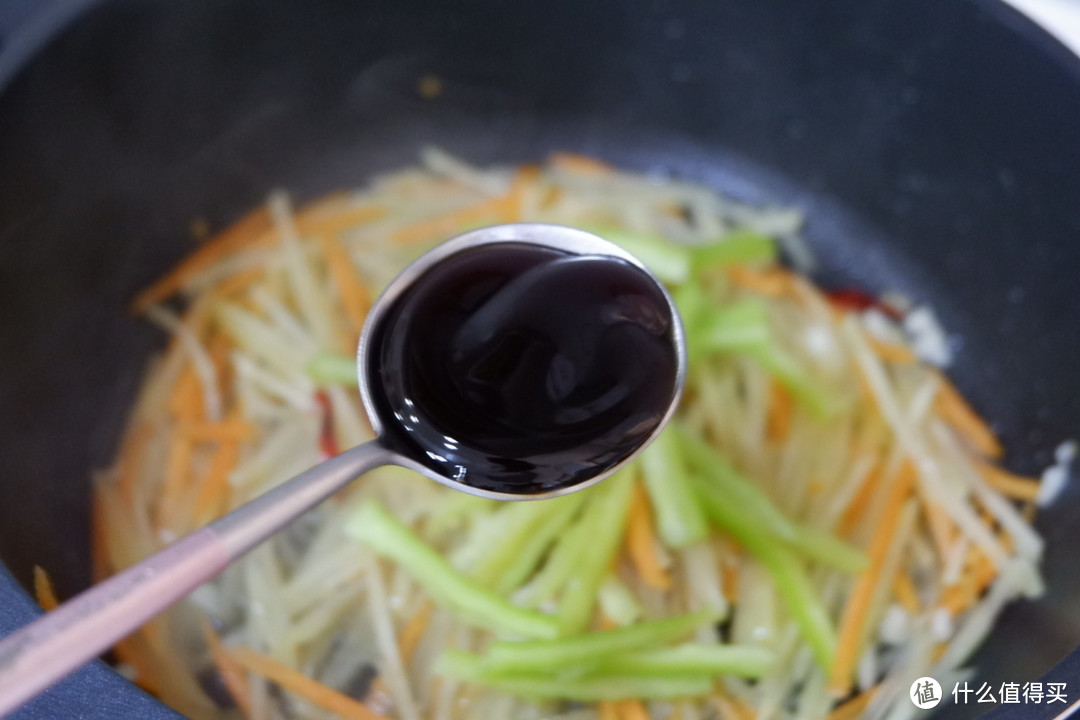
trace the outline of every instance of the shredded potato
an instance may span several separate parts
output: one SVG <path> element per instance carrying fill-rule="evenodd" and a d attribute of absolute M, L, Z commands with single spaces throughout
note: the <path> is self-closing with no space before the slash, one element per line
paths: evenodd
<path fill-rule="evenodd" d="M 690 360 L 685 399 L 673 423 L 633 466 L 595 487 L 557 500 L 502 504 L 457 493 L 399 468 L 378 469 L 294 524 L 124 643 L 118 656 L 137 682 L 194 719 L 313 718 L 644 720 L 673 718 L 881 720 L 911 716 L 907 685 L 917 676 L 964 677 L 967 661 L 1009 600 L 1039 595 L 1042 541 L 1029 524 L 1040 485 L 999 468 L 1002 448 L 993 431 L 912 341 L 897 310 L 853 291 L 828 294 L 779 262 L 779 248 L 809 265 L 792 211 L 754 208 L 690 183 L 656 181 L 578 154 L 556 153 L 545 167 L 481 169 L 429 148 L 420 166 L 378 177 L 365 189 L 294 209 L 283 193 L 204 244 L 173 272 L 138 295 L 134 309 L 169 333 L 172 342 L 150 366 L 115 463 L 97 479 L 95 568 L 114 573 L 340 450 L 371 438 L 350 357 L 372 298 L 408 261 L 440 240 L 479 225 L 524 220 L 589 228 L 634 252 L 669 285 L 686 325 Z"/>

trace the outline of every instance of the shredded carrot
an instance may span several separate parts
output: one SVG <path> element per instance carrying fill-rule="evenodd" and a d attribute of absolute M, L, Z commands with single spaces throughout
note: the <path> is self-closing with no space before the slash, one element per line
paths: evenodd
<path fill-rule="evenodd" d="M 414 654 L 424 633 L 428 626 L 433 609 L 433 605 L 430 601 L 425 600 L 418 611 L 412 617 L 402 630 L 398 639 L 399 653 L 403 663 L 408 663 Z"/>
<path fill-rule="evenodd" d="M 263 278 L 265 274 L 265 267 L 257 266 L 240 271 L 221 281 L 214 289 L 217 294 L 226 298 L 230 298 L 246 290 L 252 285 Z"/>
<path fill-rule="evenodd" d="M 158 695 L 161 689 L 159 675 L 155 670 L 156 663 L 152 658 L 152 652 L 148 646 L 148 641 L 141 631 L 137 632 L 116 644 L 113 650 L 119 662 L 130 667 L 134 674 L 133 682 L 144 690 L 152 694 Z"/>
<path fill-rule="evenodd" d="M 739 569 L 734 561 L 723 560 L 720 565 L 720 569 L 724 595 L 728 602 L 733 604 L 737 602 L 739 583 Z"/>
<path fill-rule="evenodd" d="M 888 363 L 892 363 L 902 365 L 912 365 L 917 363 L 918 359 L 916 355 L 907 347 L 899 344 L 883 341 L 867 333 L 866 340 L 868 345 L 873 352 L 882 360 Z"/>
<path fill-rule="evenodd" d="M 770 390 L 766 428 L 767 437 L 774 442 L 783 443 L 789 437 L 794 410 L 794 404 L 790 392 L 779 382 L 774 379 L 770 385 Z"/>
<path fill-rule="evenodd" d="M 253 245 L 269 240 L 272 224 L 269 212 L 264 208 L 260 208 L 240 220 L 210 240 L 204 243 L 166 275 L 139 293 L 133 302 L 132 309 L 137 313 L 168 298 L 180 290 L 193 277 L 228 256 Z"/>
<path fill-rule="evenodd" d="M 203 394 L 199 378 L 192 363 L 188 363 L 184 366 L 168 400 L 168 407 L 170 414 L 179 419 L 190 421 L 205 415 L 203 404 Z"/>
<path fill-rule="evenodd" d="M 936 410 L 951 427 L 957 432 L 975 449 L 984 456 L 993 459 L 1000 459 L 1004 453 L 1003 448 L 993 431 L 982 417 L 976 412 L 948 379 L 942 375 L 935 401 Z"/>
<path fill-rule="evenodd" d="M 772 297 L 777 297 L 794 294 L 794 286 L 790 272 L 778 267 L 771 267 L 760 270 L 753 269 L 742 265 L 734 265 L 727 268 L 727 274 L 732 283 L 741 287 Z"/>
<path fill-rule="evenodd" d="M 621 720 L 650 720 L 648 712 L 643 703 L 638 700 L 623 700 L 616 703 L 617 713 Z"/>
<path fill-rule="evenodd" d="M 644 582 L 651 587 L 665 591 L 671 588 L 672 580 L 669 573 L 662 567 L 657 552 L 657 537 L 647 495 L 642 485 L 639 481 L 635 485 L 628 516 L 626 539 L 628 554 L 635 569 Z"/>
<path fill-rule="evenodd" d="M 398 244 L 409 244 L 435 238 L 445 239 L 469 226 L 484 222 L 505 222 L 511 212 L 510 201 L 504 196 L 485 200 L 432 218 L 407 225 L 393 232 L 390 237 L 391 241 Z"/>
<path fill-rule="evenodd" d="M 1038 495 L 1040 486 L 1039 479 L 1020 476 L 1012 473 L 991 463 L 981 462 L 977 464 L 983 477 L 990 486 L 1005 495 L 1014 499 L 1034 502 Z"/>
<path fill-rule="evenodd" d="M 552 168 L 576 174 L 593 176 L 604 175 L 609 175 L 614 172 L 614 168 L 609 164 L 588 156 L 570 152 L 556 152 L 551 155 L 547 164 Z"/>
<path fill-rule="evenodd" d="M 850 687 L 870 609 L 871 598 L 878 583 L 888 549 L 893 541 L 902 516 L 902 510 L 916 480 L 915 469 L 910 461 L 905 461 L 892 483 L 884 508 L 883 516 L 877 524 L 869 549 L 869 566 L 857 579 L 841 618 L 836 654 L 829 678 L 830 687 L 837 696 L 845 696 Z"/>
<path fill-rule="evenodd" d="M 855 720 L 861 716 L 876 692 L 879 686 L 875 686 L 864 691 L 843 703 L 830 712 L 825 720 Z"/>
<path fill-rule="evenodd" d="M 359 335 L 371 303 L 371 294 L 360 280 L 354 264 L 343 246 L 337 239 L 330 236 L 321 236 L 320 241 L 321 248 L 326 259 L 327 266 L 340 294 L 342 306 L 349 321 L 352 333 Z"/>
<path fill-rule="evenodd" d="M 196 525 L 204 524 L 218 517 L 228 509 L 230 496 L 229 474 L 236 466 L 239 455 L 239 449 L 237 443 L 231 439 L 220 444 L 215 453 L 197 492 L 193 514 Z"/>
<path fill-rule="evenodd" d="M 324 685 L 296 670 L 274 659 L 243 646 L 237 646 L 223 650 L 239 665 L 278 684 L 283 688 L 303 697 L 314 704 L 349 720 L 380 720 L 380 716 L 358 701 L 338 691 Z"/>
<path fill-rule="evenodd" d="M 880 488 L 882 467 L 876 464 L 866 475 L 862 483 L 849 504 L 840 517 L 837 527 L 838 533 L 842 536 L 849 536 L 854 530 L 869 510 L 872 500 Z"/>
<path fill-rule="evenodd" d="M 972 548 L 969 552 L 968 563 L 959 581 L 953 585 L 945 589 L 940 605 L 946 609 L 954 616 L 971 607 L 997 576 L 997 569 L 992 561 L 978 548 Z"/>
<path fill-rule="evenodd" d="M 247 716 L 251 716 L 251 696 L 250 683 L 246 671 L 238 664 L 224 647 L 219 637 L 206 617 L 200 617 L 200 624 L 204 638 L 212 659 L 226 688 L 239 709 Z"/>
<path fill-rule="evenodd" d="M 214 442 L 237 441 L 247 439 L 253 436 L 256 430 L 253 425 L 237 417 L 218 422 L 200 421 L 185 424 L 182 429 L 191 442 Z"/>
<path fill-rule="evenodd" d="M 33 570 L 33 585 L 35 597 L 39 605 L 46 611 L 50 611 L 56 608 L 59 604 L 53 588 L 51 580 L 47 572 L 40 565 L 34 565 Z"/>
<path fill-rule="evenodd" d="M 916 493 L 922 512 L 930 532 L 931 538 L 941 558 L 947 557 L 953 543 L 954 533 L 953 523 L 944 510 L 930 498 L 928 494 L 922 486 L 917 484 Z"/>
<path fill-rule="evenodd" d="M 136 486 L 139 480 L 139 465 L 146 448 L 153 435 L 150 425 L 141 421 L 130 430 L 122 444 L 116 464 L 117 470 L 117 476 L 116 485 L 125 505 L 130 511 L 134 511 L 136 507 Z"/>
<path fill-rule="evenodd" d="M 905 609 L 910 613 L 917 613 L 921 609 L 921 605 L 916 587 L 909 574 L 902 568 L 900 568 L 894 580 L 893 588 L 893 592 L 896 598 Z"/>
<path fill-rule="evenodd" d="M 508 215 L 507 222 L 521 222 L 524 218 L 524 201 L 526 192 L 539 179 L 541 172 L 537 166 L 531 165 L 523 165 L 516 170 L 507 197 L 507 209 Z"/>
<path fill-rule="evenodd" d="M 621 720 L 616 701 L 600 701 L 597 705 L 599 720 Z"/>

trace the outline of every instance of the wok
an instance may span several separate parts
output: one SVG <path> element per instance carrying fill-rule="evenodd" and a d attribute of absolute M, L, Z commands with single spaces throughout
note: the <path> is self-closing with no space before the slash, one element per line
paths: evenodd
<path fill-rule="evenodd" d="M 40 612 L 24 592 L 33 563 L 49 568 L 63 597 L 88 584 L 88 477 L 110 459 L 144 362 L 160 340 L 124 311 L 132 292 L 188 252 L 193 217 L 220 228 L 282 186 L 303 200 L 411 161 L 419 144 L 436 143 L 479 164 L 538 160 L 556 148 L 587 152 L 626 167 L 691 178 L 753 202 L 781 202 L 803 208 L 822 283 L 899 290 L 933 305 L 952 335 L 957 383 L 1002 432 L 1013 469 L 1033 474 L 1050 462 L 1053 447 L 1080 428 L 1080 378 L 1073 361 L 1080 348 L 1080 211 L 1080 61 L 1015 12 L 993 0 L 833 1 L 532 0 L 520 2 L 373 0 L 358 2 L 247 0 L 186 3 L 118 0 L 55 12 L 36 31 L 49 43 L 8 47 L 0 106 L 0 301 L 4 342 L 0 354 L 0 558 L 0 632 L 9 631 Z M 1048 540 L 1046 598 L 1012 606 L 976 660 L 978 682 L 1025 682 L 1045 673 L 1080 642 L 1080 490 L 1075 483 L 1037 521 Z M 99 663 L 88 667 L 15 714 L 19 719 L 176 717 Z M 1080 659 L 1074 656 L 1051 672 L 1080 694 Z M 442 78 L 444 93 L 431 101 L 417 95 L 417 81 L 428 72 Z M 973 703 L 943 710 L 950 717 L 967 717 L 988 709 Z"/>

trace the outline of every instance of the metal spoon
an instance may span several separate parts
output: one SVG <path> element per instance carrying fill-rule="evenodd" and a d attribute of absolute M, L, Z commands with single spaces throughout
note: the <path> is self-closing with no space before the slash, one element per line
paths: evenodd
<path fill-rule="evenodd" d="M 515 224 L 490 227 L 469 232 L 443 243 L 413 262 L 391 283 L 369 313 L 358 349 L 358 371 L 363 405 L 379 437 L 324 462 L 181 539 L 157 553 L 88 590 L 0 641 L 0 717 L 11 711 L 97 655 L 225 569 L 233 561 L 367 471 L 389 463 L 412 469 L 448 486 L 477 495 L 502 499 L 538 499 L 563 494 L 594 484 L 626 464 L 659 433 L 676 408 L 685 375 L 685 340 L 674 304 L 658 280 L 648 274 L 666 301 L 671 340 L 676 358 L 676 373 L 667 410 L 648 434 L 625 455 L 576 484 L 522 495 L 482 489 L 447 474 L 385 441 L 387 427 L 399 421 L 393 417 L 383 417 L 374 398 L 379 378 L 375 336 L 393 305 L 405 292 L 423 282 L 428 272 L 447 259 L 474 248 L 499 243 L 518 243 L 574 255 L 610 258 L 630 263 L 649 274 L 641 263 L 620 248 L 590 233 L 560 226 L 540 224 Z"/>

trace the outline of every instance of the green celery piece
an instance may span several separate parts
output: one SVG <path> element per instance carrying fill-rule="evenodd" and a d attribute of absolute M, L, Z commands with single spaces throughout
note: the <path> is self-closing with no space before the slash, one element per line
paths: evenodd
<path fill-rule="evenodd" d="M 784 514 L 761 488 L 743 475 L 722 455 L 700 438 L 688 432 L 680 425 L 673 422 L 668 430 L 676 436 L 691 466 L 714 487 L 714 492 L 718 497 L 722 492 L 728 504 L 753 517 L 759 526 L 789 545 L 791 549 L 803 556 L 826 564 L 851 574 L 861 572 L 869 561 L 865 553 L 824 531 L 797 523 Z"/>
<path fill-rule="evenodd" d="M 552 638 L 558 636 L 558 623 L 553 617 L 514 606 L 503 598 L 482 588 L 452 567 L 444 557 L 414 534 L 375 500 L 366 502 L 346 524 L 346 530 L 349 535 L 362 542 L 375 552 L 398 563 L 418 581 L 436 601 L 453 608 L 470 623 L 497 633 L 537 638 Z"/>
<path fill-rule="evenodd" d="M 458 651 L 445 651 L 436 665 L 437 673 L 460 680 L 477 684 L 532 700 L 545 700 L 556 699 L 586 702 L 627 699 L 660 700 L 704 696 L 712 690 L 712 680 L 706 677 L 644 677 L 636 675 L 597 674 L 570 679 L 533 671 L 514 676 L 492 676 L 483 670 L 483 658 Z"/>
<path fill-rule="evenodd" d="M 640 617 L 643 611 L 642 605 L 627 586 L 613 573 L 609 573 L 601 585 L 598 594 L 598 600 L 603 613 L 620 626 L 630 625 Z"/>
<path fill-rule="evenodd" d="M 639 260 L 661 281 L 670 285 L 677 285 L 686 281 L 690 275 L 690 250 L 685 246 L 673 243 L 660 236 L 636 232 L 624 229 L 608 227 L 592 227 L 587 230 L 621 247 Z"/>
<path fill-rule="evenodd" d="M 691 268 L 696 273 L 711 267 L 740 264 L 766 265 L 776 261 L 778 254 L 775 241 L 761 234 L 748 230 L 738 230 L 718 241 L 695 247 L 691 251 Z"/>
<path fill-rule="evenodd" d="M 658 533 L 666 545 L 673 548 L 682 548 L 704 539 L 708 533 L 707 523 L 699 502 L 690 486 L 684 457 L 676 437 L 669 429 L 665 429 L 642 453 L 641 466 L 647 491 L 656 516 Z"/>
<path fill-rule="evenodd" d="M 584 512 L 582 521 L 587 523 L 588 532 L 578 550 L 581 556 L 575 572 L 566 585 L 559 600 L 558 614 L 561 633 L 565 635 L 582 632 L 592 618 L 600 586 L 615 557 L 624 534 L 633 490 L 634 470 L 630 468 L 619 471 L 598 486 Z"/>
<path fill-rule="evenodd" d="M 580 509 L 586 496 L 584 493 L 575 493 L 561 498 L 548 515 L 539 523 L 520 547 L 514 562 L 495 579 L 493 587 L 497 594 L 506 595 L 518 588 L 532 575 L 541 562 L 545 553 L 560 536 Z"/>
<path fill-rule="evenodd" d="M 806 406 L 819 418 L 828 417 L 836 411 L 837 401 L 828 390 L 815 381 L 800 364 L 777 344 L 770 328 L 766 303 L 758 298 L 748 298 L 722 308 L 701 318 L 698 323 L 696 336 L 691 342 L 700 351 L 739 353 L 748 355 L 785 386 L 799 402 Z"/>
<path fill-rule="evenodd" d="M 788 545 L 771 534 L 757 523 L 757 518 L 730 501 L 728 497 L 713 484 L 698 480 L 697 490 L 707 511 L 713 522 L 736 540 L 762 563 L 770 573 L 780 595 L 811 649 L 815 659 L 821 668 L 826 671 L 831 667 L 836 645 L 836 632 L 825 608 L 812 585 L 804 568 Z"/>
<path fill-rule="evenodd" d="M 710 677 L 721 675 L 734 675 L 746 678 L 760 678 L 771 670 L 775 662 L 775 654 L 766 648 L 752 645 L 733 645 L 694 643 L 687 643 L 682 645 L 634 652 L 614 656 L 598 667 L 597 672 L 620 674 L 638 674 L 651 677 L 698 675 Z"/>
<path fill-rule="evenodd" d="M 309 377 L 320 385 L 340 385 L 354 387 L 358 386 L 357 362 L 356 357 L 328 351 L 320 351 L 315 354 L 306 365 L 305 370 Z"/>
<path fill-rule="evenodd" d="M 683 638 L 699 628 L 716 622 L 720 616 L 714 610 L 705 610 L 674 617 L 647 621 L 612 629 L 586 633 L 558 639 L 512 642 L 496 642 L 491 645 L 482 666 L 487 671 L 501 674 L 530 671 L 563 671 L 569 666 L 585 666 L 627 652 L 661 645 Z"/>
<path fill-rule="evenodd" d="M 590 542 L 592 534 L 587 513 L 582 513 L 562 534 L 548 555 L 547 559 L 540 570 L 515 596 L 520 603 L 529 607 L 537 607 L 550 600 L 561 591 L 574 575 L 582 560 L 581 548 Z M 592 490 L 586 490 L 576 494 L 591 498 Z"/>

